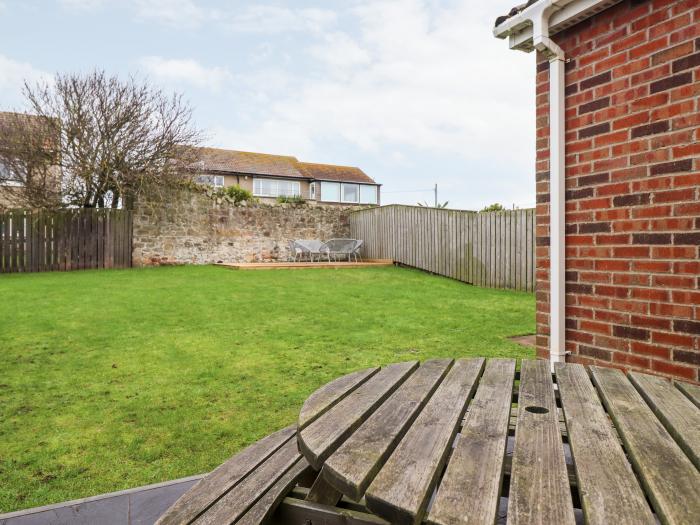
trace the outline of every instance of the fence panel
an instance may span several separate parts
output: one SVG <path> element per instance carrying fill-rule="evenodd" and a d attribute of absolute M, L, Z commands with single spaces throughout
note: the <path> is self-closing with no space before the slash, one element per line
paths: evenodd
<path fill-rule="evenodd" d="M 55 271 L 65 270 L 132 267 L 132 212 L 127 210 L 89 209 L 73 209 L 58 211 L 35 211 L 15 210 L 0 214 L 0 273 Z"/>
<path fill-rule="evenodd" d="M 391 205 L 353 212 L 350 217 L 351 236 L 364 240 L 363 255 L 369 258 L 387 258 L 403 264 L 453 278 L 479 286 L 534 291 L 535 283 L 534 209 L 528 209 L 500 212 L 481 213 L 397 205 Z"/>

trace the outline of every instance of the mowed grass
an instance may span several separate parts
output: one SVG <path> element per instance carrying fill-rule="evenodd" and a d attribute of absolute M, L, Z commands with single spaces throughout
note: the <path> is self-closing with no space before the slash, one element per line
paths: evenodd
<path fill-rule="evenodd" d="M 506 339 L 511 336 L 534 332 L 534 298 L 532 294 L 483 289 L 408 269 L 393 268 L 288 270 L 240 272 L 214 267 L 166 268 L 0 276 L 0 513 L 152 483 L 209 471 L 246 445 L 294 421 L 303 400 L 321 384 L 356 369 L 398 361 L 439 357 L 486 356 L 532 357 L 533 352 Z"/>

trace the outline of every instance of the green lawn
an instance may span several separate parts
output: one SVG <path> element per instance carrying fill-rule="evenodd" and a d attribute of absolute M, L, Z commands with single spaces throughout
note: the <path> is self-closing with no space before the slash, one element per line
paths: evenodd
<path fill-rule="evenodd" d="M 371 365 L 441 356 L 497 356 L 530 357 L 534 354 L 506 337 L 534 332 L 534 298 L 532 294 L 482 289 L 412 270 L 395 268 L 237 272 L 215 267 L 180 267 L 133 270 L 16 275 L 0 275 L 0 513 L 206 472 L 249 443 L 294 421 L 303 400 L 317 387 L 342 374 Z"/>

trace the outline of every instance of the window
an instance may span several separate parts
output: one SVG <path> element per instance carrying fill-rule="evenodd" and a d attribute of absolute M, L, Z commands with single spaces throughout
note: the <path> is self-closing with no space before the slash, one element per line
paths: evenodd
<path fill-rule="evenodd" d="M 286 196 L 290 197 L 295 196 L 300 196 L 301 194 L 299 181 L 280 180 L 268 179 L 262 179 L 256 178 L 254 181 L 254 196 L 271 197 Z"/>
<path fill-rule="evenodd" d="M 316 183 L 310 183 L 309 187 L 309 191 L 310 199 L 315 200 L 316 198 Z"/>
<path fill-rule="evenodd" d="M 340 183 L 328 182 L 321 182 L 321 201 L 340 202 Z"/>
<path fill-rule="evenodd" d="M 342 184 L 342 202 L 355 203 L 359 202 L 359 184 Z"/>
<path fill-rule="evenodd" d="M 4 165 L 0 163 L 0 186 L 22 186 L 22 182 L 12 174 L 8 168 Z"/>
<path fill-rule="evenodd" d="M 196 182 L 200 184 L 209 185 L 214 186 L 212 187 L 220 188 L 224 187 L 224 176 L 205 175 L 201 175 L 197 177 Z"/>
<path fill-rule="evenodd" d="M 369 185 L 360 185 L 360 203 L 367 204 L 377 204 L 377 187 Z"/>

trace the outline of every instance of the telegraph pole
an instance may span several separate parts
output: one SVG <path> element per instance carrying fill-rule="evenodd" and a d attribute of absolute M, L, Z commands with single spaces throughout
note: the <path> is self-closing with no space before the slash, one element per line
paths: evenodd
<path fill-rule="evenodd" d="M 434 207 L 437 208 L 438 206 L 438 186 L 436 182 L 434 189 Z"/>

